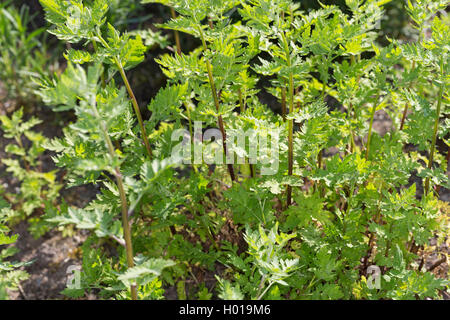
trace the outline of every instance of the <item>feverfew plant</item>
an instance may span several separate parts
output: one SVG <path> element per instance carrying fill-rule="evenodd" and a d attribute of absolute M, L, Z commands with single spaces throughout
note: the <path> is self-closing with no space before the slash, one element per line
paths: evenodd
<path fill-rule="evenodd" d="M 146 47 L 140 37 L 120 32 L 108 21 L 108 4 L 106 0 L 85 1 L 41 0 L 53 33 L 61 40 L 80 45 L 66 52 L 67 67 L 63 74 L 42 83 L 41 96 L 55 111 L 72 110 L 78 119 L 64 129 L 64 136 L 44 145 L 55 154 L 56 165 L 67 170 L 67 186 L 95 184 L 100 190 L 95 199 L 84 208 L 65 207 L 47 215 L 47 222 L 93 230 L 83 249 L 82 288 L 65 289 L 65 293 L 74 297 L 99 288 L 103 297 L 162 299 L 162 286 L 176 286 L 179 298 L 213 298 L 202 280 L 205 274 L 215 274 L 219 299 L 409 299 L 439 298 L 439 291 L 448 288 L 448 280 L 438 278 L 424 265 L 422 253 L 433 236 L 442 241 L 448 232 L 447 205 L 439 200 L 439 189 L 450 188 L 446 171 L 448 156 L 437 149 L 440 140 L 448 146 L 448 59 L 449 37 L 448 18 L 439 11 L 449 5 L 447 1 L 416 1 L 405 6 L 418 32 L 418 41 L 406 43 L 391 38 L 385 48 L 377 43 L 378 27 L 387 0 L 346 0 L 346 10 L 333 5 L 323 5 L 317 10 L 305 13 L 292 0 L 154 1 L 173 10 L 172 19 L 158 26 L 176 32 L 176 51 L 163 54 L 156 61 L 169 81 L 147 105 L 151 115 L 147 121 L 143 116 L 125 72 L 145 60 Z M 375 131 L 375 116 L 383 111 L 392 122 L 392 129 L 383 136 Z M 117 243 L 118 255 L 109 257 L 95 243 L 101 239 Z M 269 153 L 252 154 L 255 143 L 274 135 Z M 180 36 L 198 39 L 199 47 L 187 53 L 181 46 Z M 244 148 L 233 140 L 241 131 L 253 132 Z M 195 126 L 200 123 L 219 130 L 215 140 Z M 183 161 L 174 161 L 173 151 L 181 146 L 188 148 Z M 373 288 L 370 270 L 379 269 L 379 286 Z M 276 170 L 267 176 L 265 166 L 277 162 Z M 202 161 L 191 161 L 199 151 Z M 211 163 L 211 152 L 219 156 Z M 186 127 L 186 135 L 176 134 Z"/>
<path fill-rule="evenodd" d="M 44 171 L 41 156 L 45 150 L 43 146 L 48 140 L 41 134 L 31 129 L 42 122 L 38 119 L 33 117 L 27 121 L 23 120 L 24 113 L 22 107 L 10 117 L 4 115 L 0 117 L 0 127 L 4 138 L 12 139 L 13 143 L 6 145 L 5 150 L 10 157 L 1 160 L 6 169 L 18 181 L 19 185 L 14 188 L 19 191 L 12 193 L 6 193 L 2 196 L 6 198 L 12 207 L 8 209 L 8 219 L 10 224 L 14 224 L 21 220 L 26 219 L 30 221 L 30 232 L 37 238 L 43 235 L 49 230 L 49 226 L 40 219 L 44 212 L 45 208 L 52 208 L 57 205 L 59 192 L 62 186 L 58 181 L 57 171 Z"/>
<path fill-rule="evenodd" d="M 0 5 L 0 78 L 1 82 L 0 87 L 0 97 L 1 107 L 3 112 L 14 110 L 24 105 L 29 106 L 33 106 L 37 101 L 36 96 L 34 92 L 37 86 L 33 79 L 49 75 L 49 70 L 55 69 L 57 65 L 53 55 L 48 52 L 49 45 L 45 36 L 46 27 L 36 28 L 34 17 L 37 17 L 30 12 L 30 7 L 26 5 L 16 8 L 12 1 L 3 1 Z M 59 48 L 54 48 L 54 52 L 58 55 Z"/>

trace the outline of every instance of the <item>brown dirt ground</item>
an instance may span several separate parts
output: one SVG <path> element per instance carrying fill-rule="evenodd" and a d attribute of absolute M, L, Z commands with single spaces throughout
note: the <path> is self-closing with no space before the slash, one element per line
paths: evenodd
<path fill-rule="evenodd" d="M 33 263 L 24 269 L 31 275 L 29 279 L 23 282 L 21 290 L 10 293 L 10 298 L 16 300 L 24 300 L 62 299 L 65 297 L 59 293 L 65 289 L 68 277 L 67 270 L 71 265 L 81 265 L 78 248 L 86 238 L 86 234 L 79 233 L 71 237 L 63 237 L 61 232 L 55 231 L 50 232 L 38 239 L 34 239 L 28 231 L 28 225 L 25 221 L 14 227 L 14 233 L 20 235 L 19 239 L 15 246 L 20 250 L 14 257 L 14 260 L 21 261 L 33 261 Z"/>

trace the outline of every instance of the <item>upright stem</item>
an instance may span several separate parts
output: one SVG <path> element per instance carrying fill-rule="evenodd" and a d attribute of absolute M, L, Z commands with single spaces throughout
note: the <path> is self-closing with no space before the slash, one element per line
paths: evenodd
<path fill-rule="evenodd" d="M 291 176 L 293 175 L 293 162 L 294 164 L 293 155 L 293 134 L 294 120 L 290 119 L 288 123 L 288 175 Z M 289 74 L 289 89 L 288 93 L 289 103 L 289 108 L 288 113 L 293 112 L 294 106 L 294 85 L 293 74 L 291 71 Z M 291 66 L 291 61 L 290 54 L 289 45 L 286 38 L 283 33 L 283 39 L 286 58 L 288 68 L 292 67 Z M 292 186 L 288 185 L 287 188 L 287 206 L 290 206 L 292 202 Z"/>
<path fill-rule="evenodd" d="M 434 156 L 437 138 L 437 134 L 439 125 L 440 113 L 441 109 L 444 90 L 445 86 L 444 71 L 444 61 L 442 56 L 441 58 L 440 68 L 441 74 L 441 79 L 442 83 L 439 92 L 437 108 L 432 140 L 432 144 L 430 149 L 430 153 L 428 163 L 428 169 L 431 169 L 434 160 Z M 425 185 L 425 195 L 428 194 L 430 185 L 430 179 L 429 176 L 426 180 Z"/>
<path fill-rule="evenodd" d="M 291 176 L 293 175 L 293 120 L 291 119 L 288 124 L 288 149 L 289 147 L 288 154 L 288 175 Z M 287 206 L 289 207 L 292 203 L 292 186 L 288 184 L 287 189 Z"/>
<path fill-rule="evenodd" d="M 355 134 L 353 130 L 352 121 L 355 117 L 355 113 L 353 109 L 353 104 L 351 101 L 349 105 L 350 125 L 350 134 L 351 132 L 350 141 L 350 153 L 353 153 L 356 147 L 355 140 Z"/>
<path fill-rule="evenodd" d="M 403 130 L 406 118 L 409 106 L 407 102 L 405 105 L 405 107 L 402 116 L 401 122 L 399 130 L 401 131 Z M 412 70 L 416 69 L 415 68 L 415 61 L 413 61 L 412 66 Z M 411 88 L 413 83 L 414 82 L 411 82 L 409 87 Z"/>
<path fill-rule="evenodd" d="M 286 88 L 283 86 L 282 85 L 281 92 L 281 99 L 282 113 L 283 121 L 286 121 L 286 112 L 287 114 L 286 107 Z"/>
<path fill-rule="evenodd" d="M 175 30 L 174 33 L 175 39 L 177 50 L 178 55 L 181 56 L 182 51 L 181 50 L 181 43 L 180 39 L 179 32 Z M 171 15 L 173 19 L 176 19 L 176 15 L 175 11 L 173 7 L 170 7 Z"/>
<path fill-rule="evenodd" d="M 402 131 L 404 128 L 404 126 L 406 119 L 407 114 L 409 107 L 408 103 L 406 103 L 405 106 L 402 116 L 401 122 L 399 130 Z"/>
<path fill-rule="evenodd" d="M 185 105 L 188 119 L 189 127 L 190 136 L 191 140 L 191 143 L 195 143 L 194 139 L 194 135 L 192 125 L 192 120 L 190 111 L 190 107 L 188 103 L 183 104 Z M 196 173 L 198 173 L 198 170 L 196 165 L 194 164 L 192 165 L 195 172 Z M 191 154 L 190 156 L 192 156 Z"/>
<path fill-rule="evenodd" d="M 372 137 L 372 133 L 374 117 L 376 110 L 378 106 L 379 94 L 378 94 L 374 103 L 373 106 L 371 114 L 368 136 L 365 159 L 367 160 L 369 156 L 371 139 Z"/>
<path fill-rule="evenodd" d="M 131 235 L 131 230 L 128 218 L 128 213 L 126 196 L 125 194 L 122 176 L 118 168 L 116 168 L 116 178 L 120 196 L 122 207 L 122 224 L 123 226 L 125 243 L 128 267 L 130 268 L 134 267 L 133 254 L 132 242 Z M 130 288 L 132 300 L 137 300 L 137 289 L 136 285 L 131 285 Z"/>
<path fill-rule="evenodd" d="M 30 165 L 28 161 L 26 160 L 26 156 L 21 156 L 22 160 L 24 163 L 26 171 L 29 172 L 30 170 Z M 25 149 L 21 139 L 21 136 L 16 136 L 15 139 L 19 146 L 19 147 L 25 151 Z"/>
<path fill-rule="evenodd" d="M 320 149 L 318 155 L 318 167 L 320 170 L 323 166 L 323 159 L 324 149 Z M 323 184 L 322 181 L 319 181 L 318 184 L 318 188 L 320 196 L 320 197 L 324 197 L 325 195 L 325 189 Z"/>
<path fill-rule="evenodd" d="M 369 230 L 368 226 L 367 229 L 370 235 L 368 245 L 368 251 L 366 255 L 363 260 L 363 270 L 366 271 L 368 266 L 368 262 L 370 258 L 373 251 L 375 238 L 375 234 L 369 231 Z M 377 202 L 377 209 L 374 221 L 374 223 L 378 224 L 380 223 L 380 219 L 381 209 L 380 204 L 382 200 L 383 195 L 381 191 L 382 187 L 378 190 L 380 196 Z"/>
<path fill-rule="evenodd" d="M 244 103 L 241 89 L 238 89 L 238 95 L 239 99 L 240 109 L 241 114 L 243 114 L 245 111 L 245 107 Z"/>
<path fill-rule="evenodd" d="M 215 106 L 218 113 L 220 109 L 220 106 L 212 71 L 212 67 L 211 62 L 207 58 L 206 62 L 208 77 Z M 222 136 L 222 143 L 225 156 L 226 158 L 227 154 L 226 133 L 223 120 L 222 115 L 219 115 L 218 118 L 219 129 L 220 129 Z M 234 169 L 232 164 L 227 164 L 228 170 L 232 181 L 236 181 L 235 176 Z M 203 31 L 200 26 L 198 31 L 200 31 L 203 48 L 206 52 L 207 48 L 206 42 Z"/>
<path fill-rule="evenodd" d="M 186 110 L 188 119 L 189 129 L 191 141 L 194 141 L 194 136 L 193 132 L 192 121 L 191 117 L 190 108 L 188 104 L 189 103 L 184 103 Z"/>
<path fill-rule="evenodd" d="M 323 165 L 323 157 L 324 149 L 320 149 L 318 155 L 318 160 L 317 158 L 318 164 L 318 168 L 321 169 Z M 325 103 L 326 87 L 327 84 L 325 78 L 323 81 L 323 84 L 321 96 L 321 100 Z M 319 191 L 321 198 L 324 194 L 324 189 L 322 184 L 319 180 Z M 327 60 L 329 60 L 330 59 L 328 55 Z"/>
<path fill-rule="evenodd" d="M 143 121 L 139 106 L 137 100 L 131 87 L 122 64 L 119 59 L 120 58 L 114 57 L 114 63 L 118 69 L 121 76 L 127 89 L 129 95 L 136 115 L 138 120 L 141 132 L 147 152 L 150 158 L 152 158 L 152 151 L 148 139 L 145 127 Z M 110 48 L 109 44 L 104 40 L 99 30 L 97 33 L 97 38 L 102 44 L 105 48 Z"/>
<path fill-rule="evenodd" d="M 118 59 L 115 59 L 115 62 L 118 68 L 122 78 L 124 82 L 128 92 L 131 99 L 132 104 L 136 114 L 142 135 L 147 152 L 151 160 L 152 158 L 152 150 L 149 143 L 146 131 L 138 103 L 133 91 L 130 85 L 124 69 L 122 65 Z"/>
<path fill-rule="evenodd" d="M 121 203 L 122 222 L 124 235 L 125 245 L 127 260 L 128 267 L 130 268 L 134 267 L 133 252 L 131 234 L 131 230 L 128 217 L 128 211 L 126 195 L 122 176 L 119 167 L 115 167 L 115 173 L 116 181 L 119 192 Z M 114 158 L 116 155 L 112 142 L 108 134 L 107 129 L 98 112 L 96 106 L 94 106 L 94 111 L 98 119 L 100 119 L 100 126 L 111 157 Z M 137 300 L 137 289 L 135 285 L 130 285 L 131 296 L 133 300 Z"/>
<path fill-rule="evenodd" d="M 239 87 L 238 91 L 239 101 L 241 114 L 243 114 L 244 113 L 246 108 L 243 97 L 242 92 L 242 91 Z M 246 164 L 245 163 L 244 167 L 248 167 L 248 169 L 250 172 L 251 179 L 252 178 L 254 178 L 254 172 L 255 172 L 253 164 L 249 163 L 247 163 L 248 162 L 248 158 L 246 158 Z"/>
<path fill-rule="evenodd" d="M 354 107 L 352 102 L 350 102 L 348 112 L 349 112 L 350 122 L 350 130 L 351 134 L 350 139 L 350 153 L 353 153 L 355 149 L 355 134 L 353 130 L 352 121 L 355 117 L 355 112 L 353 107 Z M 355 63 L 355 57 L 353 54 L 351 57 L 351 65 L 353 66 Z M 357 83 L 359 83 L 360 79 L 358 75 Z"/>

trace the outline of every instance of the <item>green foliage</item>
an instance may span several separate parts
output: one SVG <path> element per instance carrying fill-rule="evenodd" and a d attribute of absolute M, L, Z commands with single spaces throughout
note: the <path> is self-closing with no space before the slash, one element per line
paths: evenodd
<path fill-rule="evenodd" d="M 66 172 L 67 187 L 91 184 L 99 190 L 86 207 L 47 205 L 45 221 L 48 225 L 69 225 L 92 231 L 84 246 L 80 288 L 67 288 L 63 293 L 75 299 L 95 290 L 104 298 L 162 299 L 166 287 L 175 286 L 179 299 L 355 299 L 438 299 L 449 283 L 424 268 L 419 258 L 433 236 L 441 239 L 448 234 L 447 206 L 439 199 L 439 188 L 448 188 L 447 159 L 436 146 L 440 140 L 448 145 L 449 19 L 436 13 L 446 5 L 446 1 L 418 1 L 405 7 L 420 37 L 414 42 L 388 38 L 388 45 L 377 44 L 379 20 L 383 17 L 385 1 L 345 1 L 346 6 L 322 5 L 317 10 L 305 11 L 291 0 L 223 1 L 151 1 L 172 7 L 179 15 L 158 27 L 179 32 L 183 37 L 196 38 L 201 45 L 189 52 L 165 53 L 155 60 L 168 80 L 147 106 L 152 116 L 144 122 L 124 70 L 133 68 L 143 61 L 154 34 L 120 32 L 107 0 L 84 1 L 40 0 L 51 26 L 50 32 L 75 47 L 66 51 L 67 67 L 59 76 L 41 81 L 40 97 L 56 111 L 71 111 L 77 118 L 64 129 L 64 135 L 49 141 L 29 131 L 38 121 L 22 122 L 22 111 L 2 120 L 5 137 L 17 140 L 5 150 L 19 158 L 6 161 L 10 172 L 23 182 L 22 203 L 30 203 L 32 212 L 42 197 L 54 201 L 58 189 L 53 173 L 31 174 L 20 166 L 35 167 L 43 146 L 54 153 L 55 164 Z M 196 120 L 219 128 L 223 136 L 231 136 L 242 130 L 251 130 L 258 139 L 278 137 L 278 151 L 274 151 L 268 146 L 251 162 L 252 141 L 244 146 L 204 141 L 204 150 L 234 151 L 240 163 L 208 165 L 206 154 L 199 163 L 175 163 L 169 159 L 178 142 L 171 139 L 178 129 L 189 128 L 185 138 L 194 150 L 199 138 L 192 130 Z M 385 134 L 375 131 L 375 117 L 382 113 L 387 115 L 393 127 Z M 381 273 L 380 288 L 369 287 L 369 266 L 377 266 Z M 206 275 L 217 281 L 216 291 L 210 292 L 202 279 Z M 31 149 L 21 146 L 23 134 L 31 141 Z M 40 181 L 36 188 L 26 188 L 30 178 Z M 118 71 L 126 87 L 119 87 L 114 76 Z M 267 165 L 278 165 L 271 175 L 264 174 Z M 106 247 L 113 247 L 118 254 L 110 254 Z M 6 243 L 15 240 L 3 236 Z"/>
<path fill-rule="evenodd" d="M 24 104 L 31 105 L 36 102 L 36 97 L 34 93 L 36 85 L 34 78 L 40 78 L 46 76 L 55 64 L 53 57 L 48 54 L 48 45 L 45 36 L 45 27 L 32 29 L 34 16 L 30 12 L 30 8 L 26 5 L 17 8 L 10 3 L 13 1 L 5 1 L 0 6 L 0 103 L 8 105 L 13 104 L 20 106 Z M 54 50 L 57 55 L 59 50 Z"/>
<path fill-rule="evenodd" d="M 93 42 L 96 50 L 95 55 L 84 52 L 69 50 L 65 57 L 72 62 L 81 63 L 104 60 L 107 62 L 115 64 L 119 69 L 122 67 L 126 69 L 132 68 L 144 60 L 144 54 L 147 49 L 138 33 L 136 37 L 132 37 L 129 33 L 122 34 L 109 23 L 106 24 L 106 17 L 109 7 L 107 1 L 92 1 L 91 5 L 78 1 L 69 2 L 58 0 L 42 0 L 41 3 L 46 13 L 46 18 L 54 27 L 48 31 L 60 39 L 72 43 L 77 43 L 83 41 Z"/>
<path fill-rule="evenodd" d="M 56 205 L 60 190 L 62 186 L 57 180 L 57 170 L 45 172 L 41 169 L 43 165 L 40 157 L 45 151 L 43 145 L 48 141 L 43 135 L 32 130 L 37 125 L 41 123 L 41 121 L 33 117 L 26 122 L 23 118 L 23 108 L 22 108 L 13 113 L 11 117 L 4 116 L 0 116 L 1 125 L 0 127 L 3 132 L 3 136 L 8 139 L 14 139 L 14 143 L 9 144 L 4 148 L 10 157 L 1 160 L 6 167 L 6 171 L 11 173 L 13 177 L 19 181 L 20 185 L 18 192 L 4 194 L 12 206 L 8 214 L 10 223 L 16 222 L 20 219 L 32 217 L 30 220 L 31 223 L 30 230 L 35 237 L 39 237 L 49 230 L 48 226 L 39 219 L 46 207 L 51 207 Z"/>
<path fill-rule="evenodd" d="M 18 235 L 8 236 L 10 230 L 7 226 L 9 205 L 0 197 L 0 248 L 3 246 L 8 246 L 0 251 L 0 300 L 8 300 L 8 294 L 6 290 L 17 290 L 20 283 L 28 278 L 28 274 L 24 271 L 19 269 L 30 264 L 29 262 L 11 262 L 10 257 L 17 253 L 17 249 L 12 245 L 18 240 Z M 0 196 L 2 195 L 0 191 Z"/>
<path fill-rule="evenodd" d="M 137 285 L 144 286 L 154 281 L 157 277 L 161 275 L 163 269 L 176 265 L 173 261 L 161 259 L 145 259 L 144 257 L 136 256 L 136 266 L 128 270 L 118 278 L 126 286 L 127 286 L 133 283 L 137 283 Z"/>

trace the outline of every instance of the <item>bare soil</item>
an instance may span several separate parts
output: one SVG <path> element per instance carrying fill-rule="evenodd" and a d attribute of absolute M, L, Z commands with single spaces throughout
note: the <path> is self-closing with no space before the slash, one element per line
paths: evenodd
<path fill-rule="evenodd" d="M 71 265 L 81 265 L 79 247 L 86 238 L 86 234 L 78 233 L 71 237 L 63 237 L 61 233 L 57 231 L 52 231 L 38 239 L 34 239 L 28 231 L 28 224 L 24 221 L 14 228 L 14 233 L 19 234 L 20 236 L 16 246 L 20 251 L 14 256 L 14 260 L 21 261 L 33 261 L 33 263 L 24 269 L 30 274 L 30 278 L 22 283 L 22 288 L 18 291 L 10 292 L 10 298 L 16 300 L 24 300 L 62 299 L 65 297 L 59 293 L 65 289 L 68 277 L 67 270 Z"/>

